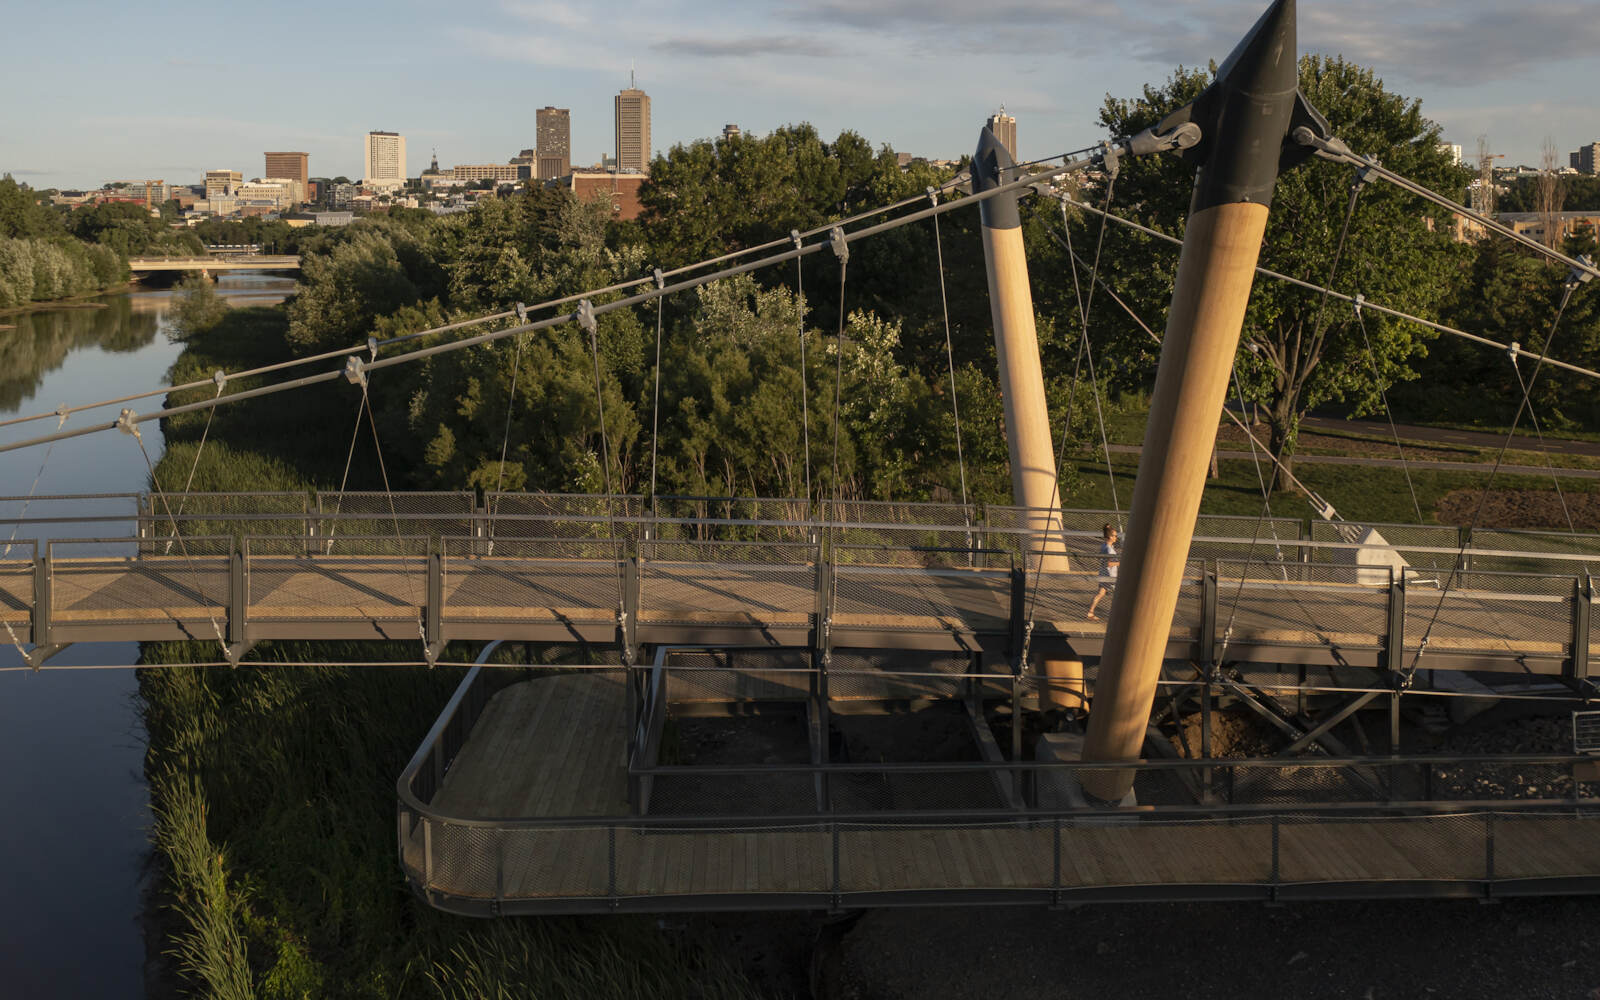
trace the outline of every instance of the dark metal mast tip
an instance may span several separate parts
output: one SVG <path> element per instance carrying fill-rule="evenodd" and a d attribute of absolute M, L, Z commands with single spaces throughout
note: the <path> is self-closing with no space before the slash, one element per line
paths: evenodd
<path fill-rule="evenodd" d="M 1010 152 L 986 124 L 980 131 L 977 147 L 972 159 L 971 172 L 973 193 L 978 194 L 1014 180 L 1020 176 L 1020 171 Z M 980 206 L 981 223 L 985 227 L 995 229 L 1010 229 L 1020 227 L 1019 194 L 1015 192 L 986 199 Z"/>

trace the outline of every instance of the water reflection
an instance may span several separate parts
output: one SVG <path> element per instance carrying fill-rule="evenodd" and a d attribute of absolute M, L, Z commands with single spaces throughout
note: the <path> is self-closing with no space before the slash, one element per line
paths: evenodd
<path fill-rule="evenodd" d="M 0 913 L 0 997 L 140 996 L 144 993 L 141 879 L 149 851 L 147 797 L 143 778 L 144 736 L 135 705 L 137 679 L 131 670 L 0 672 L 1 800 L 12 807 L 0 829 L 0 844 L 9 872 L 5 905 Z M 37 311 L 0 319 L 15 330 L 0 330 L 0 417 L 46 411 L 61 403 L 83 403 L 160 387 L 182 347 L 164 336 L 171 291 L 145 291 L 102 299 L 104 308 Z M 128 496 L 80 500 L 52 499 L 51 494 L 126 494 L 146 489 L 145 461 L 134 439 L 110 431 L 0 455 L 0 520 L 17 518 L 30 491 L 29 517 L 56 521 L 17 527 L 15 538 L 31 540 L 2 558 L 29 558 L 33 543 L 50 539 L 131 537 L 134 500 Z M 218 281 L 218 292 L 235 304 L 271 304 L 292 290 L 292 280 L 235 272 Z M 79 644 L 63 651 L 53 665 L 134 664 L 139 645 L 130 643 Z M 57 429 L 54 417 L 0 428 L 0 442 L 20 440 Z M 113 419 L 117 405 L 72 416 L 67 428 Z M 0 667 L 18 666 L 23 657 L 0 629 Z M 160 428 L 144 424 L 143 438 L 153 461 L 162 454 Z M 0 552 L 16 526 L 0 525 Z"/>

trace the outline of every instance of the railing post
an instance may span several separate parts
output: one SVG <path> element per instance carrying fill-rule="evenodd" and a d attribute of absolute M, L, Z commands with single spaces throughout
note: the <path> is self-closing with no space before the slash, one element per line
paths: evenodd
<path fill-rule="evenodd" d="M 1218 606 L 1218 576 L 1220 561 L 1207 560 L 1203 563 L 1200 641 L 1201 662 L 1206 666 L 1216 662 Z"/>
<path fill-rule="evenodd" d="M 832 613 L 834 609 L 833 588 L 836 567 L 830 555 L 825 555 L 819 547 L 816 566 L 815 620 L 811 639 L 815 664 L 820 673 L 824 675 L 831 661 L 831 635 Z"/>
<path fill-rule="evenodd" d="M 1280 815 L 1274 812 L 1271 816 L 1271 865 L 1269 899 L 1273 902 L 1277 901 L 1280 876 Z"/>
<path fill-rule="evenodd" d="M 1569 664 L 1568 677 L 1579 682 L 1589 677 L 1589 643 L 1593 588 L 1592 577 L 1585 574 L 1574 578 L 1571 619 L 1572 623 L 1571 654 Z"/>
<path fill-rule="evenodd" d="M 428 542 L 426 593 L 426 605 L 424 611 L 424 625 L 425 641 L 431 649 L 441 642 L 444 583 L 444 557 L 442 540 L 436 536 L 429 536 Z"/>
<path fill-rule="evenodd" d="M 1491 811 L 1485 814 L 1485 897 L 1492 896 L 1492 888 L 1496 877 L 1495 870 L 1495 813 Z"/>
<path fill-rule="evenodd" d="M 246 542 L 235 536 L 231 541 L 229 559 L 229 587 L 227 633 L 227 640 L 230 646 L 246 642 L 248 606 L 248 590 Z"/>
<path fill-rule="evenodd" d="M 1059 813 L 1052 818 L 1053 826 L 1053 865 L 1052 888 L 1052 906 L 1058 907 L 1061 905 L 1062 891 L 1061 836 L 1061 818 Z"/>
<path fill-rule="evenodd" d="M 1027 576 L 1025 568 L 1012 567 L 1010 577 L 1009 626 L 1009 642 L 1007 652 L 1014 673 L 1022 669 L 1021 659 L 1026 638 L 1025 632 L 1026 628 L 1027 604 L 1026 596 Z"/>
<path fill-rule="evenodd" d="M 1385 644 L 1385 667 L 1392 674 L 1399 674 L 1403 668 L 1404 648 L 1405 595 L 1405 580 L 1403 572 L 1398 573 L 1392 565 L 1389 569 L 1390 576 L 1387 624 L 1387 632 Z"/>
<path fill-rule="evenodd" d="M 34 568 L 34 593 L 31 640 L 35 648 L 51 645 L 52 574 L 48 540 L 40 543 L 41 547 L 36 553 Z"/>
<path fill-rule="evenodd" d="M 636 549 L 634 554 L 627 557 L 623 569 L 623 592 L 621 596 L 621 612 L 619 624 L 619 639 L 624 667 L 631 667 L 636 660 L 638 617 L 641 600 L 641 550 Z"/>

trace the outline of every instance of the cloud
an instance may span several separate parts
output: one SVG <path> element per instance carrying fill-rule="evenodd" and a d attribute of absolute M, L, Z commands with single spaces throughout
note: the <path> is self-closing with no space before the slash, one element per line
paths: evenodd
<path fill-rule="evenodd" d="M 559 2 L 531 2 L 527 0 L 503 0 L 500 6 L 508 14 L 536 26 L 574 29 L 587 28 L 591 23 L 591 19 L 583 9 Z"/>
<path fill-rule="evenodd" d="M 843 55 L 838 46 L 825 43 L 814 38 L 791 35 L 769 35 L 730 38 L 690 37 L 671 38 L 652 44 L 651 48 L 656 51 L 699 58 L 725 58 L 769 55 L 829 58 Z"/>

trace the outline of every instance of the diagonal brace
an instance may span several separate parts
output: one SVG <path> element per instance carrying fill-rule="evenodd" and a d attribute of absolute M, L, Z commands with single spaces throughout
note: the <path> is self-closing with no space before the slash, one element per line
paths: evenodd
<path fill-rule="evenodd" d="M 1380 692 L 1366 692 L 1352 699 L 1337 711 L 1278 753 L 1280 757 L 1294 755 L 1305 749 L 1339 724 L 1379 696 Z"/>

